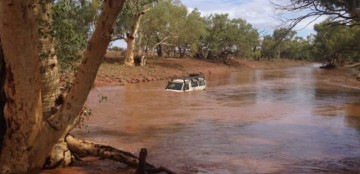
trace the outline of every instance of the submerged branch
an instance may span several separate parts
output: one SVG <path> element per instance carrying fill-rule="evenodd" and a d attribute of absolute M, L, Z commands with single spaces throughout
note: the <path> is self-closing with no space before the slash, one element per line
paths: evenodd
<path fill-rule="evenodd" d="M 138 168 L 139 166 L 143 166 L 148 173 L 157 173 L 164 172 L 169 174 L 173 174 L 176 173 L 164 167 L 161 167 L 157 168 L 153 165 L 146 162 L 145 159 L 141 160 L 136 156 L 129 152 L 124 151 L 120 150 L 108 145 L 99 144 L 92 142 L 75 138 L 71 135 L 67 135 L 65 139 L 67 143 L 69 149 L 72 153 L 81 157 L 90 156 L 99 157 L 112 160 L 123 163 L 133 168 Z M 144 149 L 141 150 L 144 151 Z"/>

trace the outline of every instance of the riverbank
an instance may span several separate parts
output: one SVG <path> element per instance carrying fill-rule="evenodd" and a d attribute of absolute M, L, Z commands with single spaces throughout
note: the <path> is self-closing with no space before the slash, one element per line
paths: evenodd
<path fill-rule="evenodd" d="M 266 61 L 244 60 L 232 60 L 230 65 L 189 58 L 184 59 L 174 58 L 158 58 L 156 59 L 149 59 L 145 67 L 135 66 L 137 67 L 127 67 L 124 65 L 116 62 L 107 61 L 101 65 L 95 82 L 95 86 L 112 86 L 125 85 L 131 83 L 136 83 L 160 80 L 164 80 L 184 76 L 194 72 L 201 73 L 205 75 L 237 71 L 242 71 L 254 69 L 275 69 L 301 65 L 308 63 L 307 61 L 284 60 L 286 59 L 278 60 Z"/>

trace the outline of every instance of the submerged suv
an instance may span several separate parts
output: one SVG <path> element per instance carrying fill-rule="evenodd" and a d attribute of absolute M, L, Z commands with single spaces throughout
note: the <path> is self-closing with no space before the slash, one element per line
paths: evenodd
<path fill-rule="evenodd" d="M 165 90 L 170 91 L 178 92 L 182 92 L 198 90 L 205 90 L 206 86 L 206 81 L 204 77 L 199 74 L 190 74 L 189 77 L 181 78 L 177 79 L 173 79 L 169 81 L 168 85 L 166 86 Z"/>

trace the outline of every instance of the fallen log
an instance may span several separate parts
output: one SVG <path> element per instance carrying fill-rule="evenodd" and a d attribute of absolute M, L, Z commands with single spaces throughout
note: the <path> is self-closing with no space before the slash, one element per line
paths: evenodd
<path fill-rule="evenodd" d="M 141 156 L 140 161 L 138 157 L 129 152 L 124 151 L 120 150 L 108 145 L 99 144 L 92 142 L 75 138 L 71 135 L 67 135 L 65 140 L 71 153 L 80 157 L 90 156 L 99 157 L 104 159 L 108 159 L 123 163 L 133 168 L 140 170 L 139 172 L 148 173 L 150 174 L 155 173 L 159 173 L 176 174 L 168 168 L 162 167 L 157 168 L 153 165 L 146 162 L 146 157 L 147 153 L 146 149 L 142 149 L 140 154 Z"/>
<path fill-rule="evenodd" d="M 349 64 L 344 66 L 344 67 L 351 68 L 355 68 L 360 67 L 360 63 L 352 63 L 354 64 Z"/>

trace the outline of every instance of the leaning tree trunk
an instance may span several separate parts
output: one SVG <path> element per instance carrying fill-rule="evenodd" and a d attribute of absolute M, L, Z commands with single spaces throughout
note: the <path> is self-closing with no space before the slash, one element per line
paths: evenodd
<path fill-rule="evenodd" d="M 0 34 L 3 46 L 6 65 L 6 73 L 5 90 L 7 101 L 4 111 L 7 128 L 3 142 L 3 147 L 0 156 L 0 169 L 1 173 L 26 173 L 39 171 L 43 165 L 48 153 L 57 141 L 71 130 L 73 123 L 78 119 L 78 115 L 84 104 L 94 81 L 101 62 L 110 41 L 113 31 L 112 27 L 118 14 L 121 10 L 125 0 L 104 0 L 104 5 L 94 32 L 88 43 L 87 49 L 84 54 L 84 59 L 80 66 L 74 82 L 74 86 L 70 90 L 63 104 L 55 114 L 44 122 L 42 117 L 40 63 L 37 47 L 38 46 L 37 27 L 33 10 L 34 5 L 33 1 L 27 0 L 22 1 L 4 0 L 0 2 Z"/>
<path fill-rule="evenodd" d="M 118 14 L 121 10 L 125 1 L 110 0 L 106 0 L 102 12 L 99 17 L 94 33 L 88 42 L 88 45 L 84 53 L 83 60 L 79 67 L 73 85 L 65 99 L 64 103 L 55 115 L 48 119 L 48 123 L 51 128 L 45 130 L 52 134 L 58 138 L 49 137 L 51 138 L 42 137 L 40 138 L 37 150 L 42 151 L 41 145 L 47 144 L 45 142 L 52 144 L 56 143 L 59 137 L 63 138 L 74 126 L 78 122 L 79 114 L 81 111 L 95 79 L 97 72 L 105 54 L 107 48 L 111 40 L 111 36 L 113 32 L 113 25 Z"/>
<path fill-rule="evenodd" d="M 132 27 L 131 26 L 131 31 L 129 35 L 126 40 L 127 44 L 127 49 L 125 61 L 125 65 L 130 66 L 135 66 L 134 59 L 135 41 L 135 37 L 138 31 L 140 25 L 141 17 L 145 14 L 145 10 L 135 16 L 135 21 Z"/>

